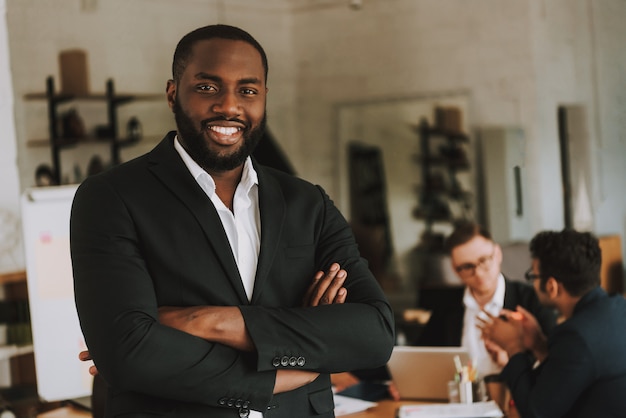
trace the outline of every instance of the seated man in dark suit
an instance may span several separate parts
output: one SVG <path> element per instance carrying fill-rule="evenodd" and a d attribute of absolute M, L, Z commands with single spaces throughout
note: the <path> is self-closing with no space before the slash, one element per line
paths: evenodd
<path fill-rule="evenodd" d="M 532 267 L 527 273 L 527 279 L 532 281 L 539 299 L 543 305 L 556 308 L 564 319 L 547 338 L 538 327 L 536 319 L 527 311 L 507 312 L 504 318 L 493 317 L 483 325 L 483 334 L 506 349 L 510 359 L 502 372 L 502 377 L 509 387 L 518 410 L 523 417 L 569 417 L 592 418 L 625 417 L 626 410 L 626 300 L 620 295 L 610 297 L 600 286 L 601 251 L 597 240 L 592 234 L 564 230 L 560 232 L 548 231 L 537 234 L 530 243 Z M 541 363 L 536 368 L 525 353 L 530 350 Z"/>
<path fill-rule="evenodd" d="M 552 310 L 541 306 L 532 288 L 525 283 L 508 280 L 501 272 L 502 254 L 500 246 L 492 240 L 490 233 L 478 224 L 471 222 L 465 222 L 458 225 L 445 242 L 450 255 L 452 266 L 465 286 L 464 292 L 457 295 L 458 299 L 433 310 L 431 317 L 417 341 L 418 345 L 427 346 L 461 346 L 466 347 L 480 376 L 484 377 L 498 374 L 508 359 L 506 352 L 497 345 L 483 339 L 477 325 L 476 317 L 484 310 L 497 316 L 502 309 L 514 309 L 518 306 L 522 306 L 534 314 L 538 319 L 542 329 L 547 333 L 555 325 L 556 317 Z"/>

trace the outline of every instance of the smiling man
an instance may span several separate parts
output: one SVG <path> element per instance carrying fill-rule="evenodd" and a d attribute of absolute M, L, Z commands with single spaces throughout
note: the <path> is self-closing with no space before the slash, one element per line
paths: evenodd
<path fill-rule="evenodd" d="M 483 309 L 497 316 L 502 309 L 514 309 L 519 305 L 531 311 L 538 318 L 544 332 L 548 332 L 554 326 L 556 318 L 552 310 L 541 306 L 532 288 L 525 283 L 509 280 L 501 273 L 502 251 L 499 245 L 493 241 L 489 232 L 480 225 L 473 222 L 464 222 L 457 225 L 445 242 L 449 252 L 453 269 L 465 286 L 464 292 L 444 307 L 433 310 L 429 321 L 418 340 L 418 345 L 437 346 L 462 346 L 467 348 L 476 368 L 481 376 L 498 375 L 508 360 L 507 353 L 499 346 L 483 339 L 477 325 L 476 317 L 480 315 Z"/>
<path fill-rule="evenodd" d="M 178 43 L 173 60 L 173 78 L 167 82 L 167 101 L 175 116 L 177 131 L 169 133 L 150 153 L 87 179 L 77 190 L 71 214 L 71 246 L 77 310 L 89 353 L 108 388 L 106 416 L 144 417 L 152 414 L 173 417 L 334 417 L 329 374 L 384 365 L 393 347 L 393 315 L 384 294 L 359 253 L 349 225 L 320 187 L 256 163 L 250 155 L 265 129 L 268 61 L 262 47 L 247 32 L 231 26 L 212 25 L 190 32 Z"/>

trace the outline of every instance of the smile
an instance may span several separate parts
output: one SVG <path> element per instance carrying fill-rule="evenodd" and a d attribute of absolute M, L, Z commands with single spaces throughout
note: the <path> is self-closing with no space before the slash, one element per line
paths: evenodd
<path fill-rule="evenodd" d="M 221 135 L 233 135 L 242 130 L 241 128 L 235 127 L 212 126 L 211 126 L 207 128 L 212 131 Z"/>

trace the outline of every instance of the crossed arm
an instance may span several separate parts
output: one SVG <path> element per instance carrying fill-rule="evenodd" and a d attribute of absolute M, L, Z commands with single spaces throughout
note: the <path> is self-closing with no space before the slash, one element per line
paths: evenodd
<path fill-rule="evenodd" d="M 159 307 L 159 322 L 163 324 L 215 343 L 219 343 L 241 351 L 255 351 L 254 344 L 246 328 L 244 319 L 238 307 L 234 306 L 194 306 L 190 307 Z M 327 272 L 320 271 L 316 273 L 311 284 L 304 295 L 302 303 L 302 307 L 311 307 L 330 304 L 341 304 L 345 302 L 347 295 L 347 290 L 343 287 L 347 274 L 337 263 L 333 263 Z M 319 373 L 305 370 L 282 370 L 277 370 L 273 394 L 293 390 L 310 383 L 318 377 Z M 88 351 L 83 351 L 78 354 L 81 361 L 88 361 L 92 360 Z M 96 366 L 91 366 L 89 372 L 93 375 L 98 373 Z"/>

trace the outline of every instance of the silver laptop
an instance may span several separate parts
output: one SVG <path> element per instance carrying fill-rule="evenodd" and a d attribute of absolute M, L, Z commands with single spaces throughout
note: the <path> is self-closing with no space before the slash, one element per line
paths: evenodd
<path fill-rule="evenodd" d="M 467 365 L 470 358 L 466 349 L 459 347 L 419 347 L 395 346 L 388 363 L 388 368 L 401 399 L 408 399 L 431 400 L 435 401 L 448 400 L 447 382 L 453 380 L 456 372 L 454 356 L 459 356 L 462 365 Z"/>

